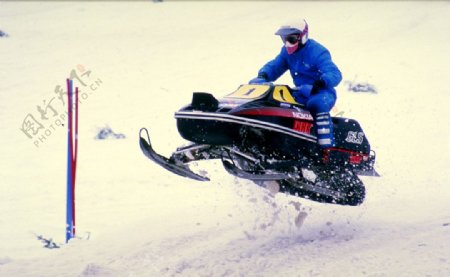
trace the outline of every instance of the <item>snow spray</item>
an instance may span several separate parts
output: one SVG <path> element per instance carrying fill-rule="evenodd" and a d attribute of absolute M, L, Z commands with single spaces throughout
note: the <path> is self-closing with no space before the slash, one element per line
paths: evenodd
<path fill-rule="evenodd" d="M 67 126 L 68 130 L 67 174 L 67 191 L 66 214 L 66 244 L 70 239 L 75 237 L 75 191 L 76 169 L 77 162 L 78 142 L 78 87 L 75 88 L 75 92 L 73 92 L 73 80 L 67 79 L 68 111 L 68 122 Z"/>

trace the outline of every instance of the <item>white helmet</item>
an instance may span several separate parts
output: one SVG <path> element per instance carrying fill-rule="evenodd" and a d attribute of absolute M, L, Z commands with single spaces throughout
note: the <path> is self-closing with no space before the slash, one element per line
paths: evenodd
<path fill-rule="evenodd" d="M 299 41 L 300 41 L 302 45 L 306 44 L 306 43 L 308 39 L 308 25 L 305 19 L 300 19 L 300 20 L 293 23 L 289 23 L 284 25 L 279 28 L 275 35 L 280 35 L 284 42 L 289 35 L 299 35 L 298 40 Z"/>

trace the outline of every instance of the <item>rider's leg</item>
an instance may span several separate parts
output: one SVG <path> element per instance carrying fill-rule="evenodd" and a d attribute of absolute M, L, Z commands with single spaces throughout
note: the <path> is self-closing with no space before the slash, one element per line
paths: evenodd
<path fill-rule="evenodd" d="M 316 131 L 317 141 L 320 146 L 325 149 L 331 148 L 335 146 L 334 136 L 333 131 L 333 124 L 331 119 L 330 112 L 336 101 L 336 96 L 334 92 L 326 90 L 321 90 L 316 94 L 310 97 L 306 105 L 307 108 L 311 113 L 314 119 L 314 123 Z"/>

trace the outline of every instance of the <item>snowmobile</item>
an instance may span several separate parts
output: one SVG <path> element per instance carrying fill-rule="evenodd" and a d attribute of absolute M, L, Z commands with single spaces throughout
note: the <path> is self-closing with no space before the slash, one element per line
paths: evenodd
<path fill-rule="evenodd" d="M 379 176 L 374 169 L 375 154 L 357 120 L 339 117 L 332 117 L 336 146 L 325 151 L 317 144 L 313 117 L 304 106 L 296 102 L 292 95 L 293 91 L 288 85 L 266 84 L 243 84 L 233 92 L 218 100 L 211 93 L 194 92 L 191 103 L 174 113 L 179 134 L 185 139 L 189 141 L 188 145 L 180 147 L 168 158 L 159 154 L 153 149 L 147 128 L 141 128 L 139 135 L 140 147 L 146 157 L 174 174 L 200 181 L 210 180 L 205 175 L 192 171 L 189 166 L 193 162 L 204 160 L 219 159 L 227 172 L 237 177 L 251 180 L 261 186 L 274 185 L 278 191 L 319 202 L 355 206 L 361 204 L 365 197 L 365 187 L 357 175 Z"/>

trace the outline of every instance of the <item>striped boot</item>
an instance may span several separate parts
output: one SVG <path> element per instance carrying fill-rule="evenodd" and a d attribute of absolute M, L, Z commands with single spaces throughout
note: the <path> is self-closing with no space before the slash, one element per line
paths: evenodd
<path fill-rule="evenodd" d="M 333 132 L 333 124 L 329 112 L 320 112 L 322 113 L 317 113 L 315 117 L 315 124 L 317 139 L 317 143 L 324 149 L 326 149 L 331 148 L 335 146 L 335 142 Z"/>

